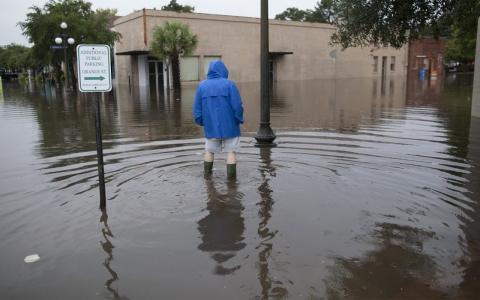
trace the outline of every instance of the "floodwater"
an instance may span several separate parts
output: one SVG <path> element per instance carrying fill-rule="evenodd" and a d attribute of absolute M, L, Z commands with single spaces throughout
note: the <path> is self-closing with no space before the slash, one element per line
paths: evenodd
<path fill-rule="evenodd" d="M 192 106 L 195 88 L 184 87 L 181 95 L 167 95 L 161 90 L 147 91 L 122 85 L 100 96 L 106 183 L 107 210 L 100 210 L 95 138 L 95 123 L 92 94 L 68 93 L 33 83 L 4 82 L 4 101 L 0 103 L 0 299 L 42 299 L 273 299 L 282 298 L 305 299 L 443 299 L 480 297 L 480 184 L 480 121 L 470 116 L 473 75 L 457 75 L 432 79 L 406 78 L 325 80 L 275 83 L 272 89 L 271 125 L 277 136 L 275 148 L 256 148 L 254 137 L 259 128 L 259 83 L 238 83 L 244 102 L 246 123 L 242 127 L 241 149 L 238 153 L 237 180 L 226 180 L 225 154 L 217 155 L 212 176 L 203 176 L 203 132 L 192 120 Z M 40 260 L 27 264 L 23 259 L 37 253 Z"/>

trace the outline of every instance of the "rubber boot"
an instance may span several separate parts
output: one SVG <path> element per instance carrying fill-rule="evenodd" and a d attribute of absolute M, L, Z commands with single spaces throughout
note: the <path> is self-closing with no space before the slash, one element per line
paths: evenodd
<path fill-rule="evenodd" d="M 235 178 L 236 176 L 236 164 L 227 164 L 227 178 Z"/>
<path fill-rule="evenodd" d="M 204 172 L 207 173 L 212 173 L 213 166 L 213 162 L 208 162 L 204 161 Z"/>

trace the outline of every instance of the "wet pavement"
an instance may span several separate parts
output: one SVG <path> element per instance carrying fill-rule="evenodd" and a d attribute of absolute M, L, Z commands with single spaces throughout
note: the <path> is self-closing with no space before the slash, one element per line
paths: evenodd
<path fill-rule="evenodd" d="M 185 86 L 181 94 L 167 93 L 161 89 L 148 90 L 118 85 L 111 92 L 100 95 L 107 199 L 107 210 L 100 211 L 92 94 L 68 92 L 33 83 L 4 82 L 4 101 L 0 103 L 0 137 L 2 148 L 0 159 L 0 298 L 91 299 L 278 299 L 463 299 L 480 297 L 480 219 L 478 203 L 480 196 L 480 119 L 470 117 L 473 75 L 464 74 L 429 79 L 407 78 L 322 80 L 275 83 L 272 89 L 271 125 L 277 136 L 275 148 L 256 148 L 254 137 L 260 126 L 260 83 L 237 83 L 244 102 L 246 123 L 242 126 L 241 150 L 238 154 L 237 180 L 226 180 L 225 154 L 217 155 L 212 176 L 203 175 L 203 131 L 193 122 L 192 109 L 195 87 Z M 24 257 L 38 253 L 39 260 L 27 264 Z"/>

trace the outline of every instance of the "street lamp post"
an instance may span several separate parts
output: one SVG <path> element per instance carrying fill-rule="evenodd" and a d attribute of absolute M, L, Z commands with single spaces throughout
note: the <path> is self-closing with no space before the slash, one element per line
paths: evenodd
<path fill-rule="evenodd" d="M 64 55 L 66 69 L 67 91 L 71 91 L 70 85 L 69 72 L 69 66 L 67 58 L 67 54 L 66 47 L 67 47 L 66 43 L 70 44 L 70 45 L 74 44 L 75 40 L 71 37 L 71 35 L 66 33 L 65 30 L 67 27 L 67 23 L 63 22 L 59 25 L 62 29 L 62 34 L 58 34 L 57 39 L 56 37 L 55 42 L 58 44 L 62 44 L 63 41 L 63 45 Z"/>
<path fill-rule="evenodd" d="M 270 81 L 269 72 L 269 40 L 268 7 L 268 0 L 261 0 L 261 28 L 260 32 L 261 60 L 261 111 L 260 109 L 261 117 L 260 128 L 255 138 L 257 140 L 256 147 L 274 147 L 277 145 L 273 141 L 275 140 L 276 136 L 270 126 L 270 88 L 269 79 Z"/>

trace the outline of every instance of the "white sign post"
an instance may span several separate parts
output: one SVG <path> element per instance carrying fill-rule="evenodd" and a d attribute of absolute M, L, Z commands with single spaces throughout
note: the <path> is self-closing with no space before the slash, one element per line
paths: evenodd
<path fill-rule="evenodd" d="M 107 92 L 112 89 L 111 70 L 110 47 L 107 45 L 83 44 L 77 46 L 77 56 L 78 74 L 79 88 L 81 92 Z"/>
<path fill-rule="evenodd" d="M 100 201 L 100 208 L 106 208 L 106 198 L 104 174 L 103 149 L 101 129 L 100 108 L 98 97 L 98 92 L 109 92 L 112 88 L 111 71 L 110 48 L 108 45 L 83 44 L 77 46 L 78 81 L 80 92 L 93 92 L 94 96 L 96 135 L 98 169 L 99 177 Z"/>

